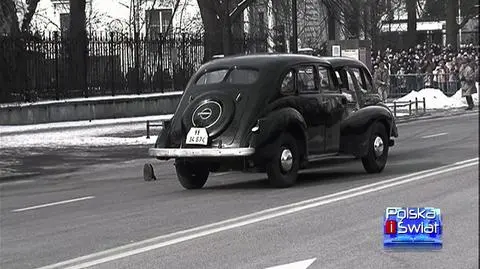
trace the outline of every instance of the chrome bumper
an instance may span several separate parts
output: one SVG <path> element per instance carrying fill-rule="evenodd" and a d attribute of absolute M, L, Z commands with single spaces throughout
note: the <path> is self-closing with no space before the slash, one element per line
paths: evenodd
<path fill-rule="evenodd" d="M 169 157 L 173 158 L 182 157 L 242 157 L 253 155 L 255 152 L 254 148 L 149 148 L 149 155 L 155 157 Z"/>

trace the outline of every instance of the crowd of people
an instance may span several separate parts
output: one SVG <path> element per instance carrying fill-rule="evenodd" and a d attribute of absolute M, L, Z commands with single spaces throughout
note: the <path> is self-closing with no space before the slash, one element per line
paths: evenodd
<path fill-rule="evenodd" d="M 469 106 L 468 109 L 473 109 L 473 103 L 471 94 L 476 93 L 476 88 L 475 84 L 479 79 L 479 49 L 472 44 L 455 52 L 450 45 L 443 47 L 436 44 L 428 44 L 424 43 L 408 50 L 398 51 L 387 49 L 383 52 L 380 51 L 372 52 L 372 60 L 374 67 L 374 80 L 379 93 L 384 100 L 387 98 L 392 91 L 403 94 L 413 89 L 418 90 L 424 88 L 439 88 L 447 94 L 453 94 L 461 87 L 462 93 L 466 98 Z"/>

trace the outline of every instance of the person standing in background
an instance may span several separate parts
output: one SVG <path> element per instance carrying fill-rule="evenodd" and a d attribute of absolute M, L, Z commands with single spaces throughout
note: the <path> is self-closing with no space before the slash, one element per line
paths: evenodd
<path fill-rule="evenodd" d="M 374 83 L 378 93 L 383 101 L 384 102 L 386 102 L 388 96 L 389 84 L 389 73 L 383 61 L 380 61 L 378 68 L 374 74 Z"/>
<path fill-rule="evenodd" d="M 461 82 L 462 97 L 466 98 L 468 106 L 466 110 L 471 110 L 474 108 L 474 104 L 472 94 L 476 93 L 477 91 L 475 83 L 476 81 L 475 72 L 476 74 L 476 69 L 474 61 L 467 56 L 462 58 L 461 66 L 459 72 L 460 84 Z"/>

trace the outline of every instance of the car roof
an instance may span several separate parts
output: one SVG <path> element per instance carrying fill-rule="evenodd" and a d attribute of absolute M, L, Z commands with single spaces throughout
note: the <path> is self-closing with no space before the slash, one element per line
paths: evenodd
<path fill-rule="evenodd" d="M 266 53 L 264 54 L 234 55 L 212 60 L 205 65 L 205 68 L 211 68 L 229 66 L 247 66 L 260 68 L 264 67 L 273 66 L 277 67 L 306 62 L 313 62 L 330 65 L 335 68 L 347 65 L 354 66 L 360 66 L 367 67 L 361 62 L 353 58 L 345 57 L 328 57 L 314 56 L 302 54 L 278 53 Z"/>

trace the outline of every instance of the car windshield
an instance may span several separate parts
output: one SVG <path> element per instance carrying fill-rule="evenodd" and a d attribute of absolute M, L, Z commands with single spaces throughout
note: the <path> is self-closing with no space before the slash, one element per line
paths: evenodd
<path fill-rule="evenodd" d="M 210 71 L 205 73 L 197 80 L 196 85 L 201 85 L 214 84 L 224 82 L 232 84 L 252 84 L 256 82 L 259 75 L 257 70 L 249 69 L 242 69 L 236 68 L 230 71 L 229 73 L 229 69 L 222 69 Z"/>

